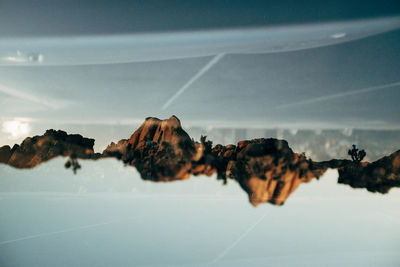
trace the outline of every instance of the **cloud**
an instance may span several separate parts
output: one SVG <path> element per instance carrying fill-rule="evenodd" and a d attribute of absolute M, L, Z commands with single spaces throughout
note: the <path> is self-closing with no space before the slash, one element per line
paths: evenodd
<path fill-rule="evenodd" d="M 97 35 L 79 36 L 69 36 L 1 38 L 0 57 L 0 65 L 39 66 L 87 65 L 144 62 L 211 56 L 222 54 L 277 53 L 322 47 L 352 41 L 395 30 L 400 28 L 400 16 L 360 20 L 290 25 L 284 25 L 264 27 L 239 28 L 175 32 Z M 17 47 L 22 52 L 15 52 Z"/>
<path fill-rule="evenodd" d="M 30 126 L 28 122 L 26 122 L 18 120 L 13 120 L 11 121 L 4 121 L 2 124 L 2 132 L 3 132 L 9 135 L 8 138 L 9 139 L 13 140 L 18 139 L 18 138 L 27 136 L 30 132 Z"/>

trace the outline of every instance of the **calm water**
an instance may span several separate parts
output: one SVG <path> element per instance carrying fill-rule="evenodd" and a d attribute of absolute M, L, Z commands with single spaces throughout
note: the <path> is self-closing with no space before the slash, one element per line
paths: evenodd
<path fill-rule="evenodd" d="M 242 266 L 250 264 L 261 266 L 400 266 L 400 229 L 400 190 L 395 188 L 387 195 L 369 193 L 363 189 L 355 190 L 345 185 L 337 185 L 337 170 L 329 170 L 322 178 L 300 186 L 282 207 L 264 203 L 256 208 L 251 206 L 246 195 L 235 181 L 229 181 L 226 187 L 212 177 L 193 177 L 189 180 L 167 183 L 155 183 L 142 180 L 134 168 L 121 166 L 120 162 L 111 159 L 98 162 L 82 161 L 83 168 L 76 176 L 62 167 L 65 159 L 59 158 L 30 170 L 18 170 L 5 165 L 0 165 L 1 178 L 0 183 L 0 261 L 2 266 L 155 266 L 159 265 L 182 266 Z"/>

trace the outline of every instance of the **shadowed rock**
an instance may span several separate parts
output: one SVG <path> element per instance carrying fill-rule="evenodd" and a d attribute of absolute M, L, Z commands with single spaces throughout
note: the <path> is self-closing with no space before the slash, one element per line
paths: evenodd
<path fill-rule="evenodd" d="M 7 164 L 12 154 L 11 149 L 11 147 L 7 145 L 6 146 L 0 147 L 0 163 L 5 163 Z"/>
<path fill-rule="evenodd" d="M 102 156 L 103 157 L 114 157 L 121 160 L 122 156 L 126 155 L 127 151 L 128 141 L 127 139 L 121 139 L 116 145 L 113 141 L 109 146 L 108 144 L 107 148 L 103 151 Z"/>
<path fill-rule="evenodd" d="M 19 168 L 33 168 L 41 163 L 57 156 L 70 156 L 70 162 L 67 161 L 66 166 L 73 167 L 75 171 L 80 167 L 77 158 L 96 159 L 103 157 L 113 157 L 123 161 L 126 165 L 135 166 L 143 179 L 155 181 L 170 181 L 187 179 L 192 175 L 205 175 L 210 176 L 214 174 L 226 183 L 229 179 L 237 181 L 243 190 L 248 194 L 249 200 L 254 206 L 267 202 L 277 205 L 282 205 L 301 183 L 308 182 L 323 175 L 328 168 L 338 169 L 339 173 L 338 183 L 347 184 L 355 188 L 365 188 L 369 191 L 374 192 L 387 193 L 391 187 L 400 187 L 400 150 L 390 155 L 372 163 L 337 159 L 323 162 L 314 162 L 303 154 L 294 153 L 286 141 L 270 138 L 264 138 L 240 141 L 237 145 L 222 145 L 218 144 L 212 147 L 212 143 L 202 136 L 200 142 L 196 142 L 184 131 L 178 118 L 173 116 L 168 119 L 147 118 L 129 139 L 122 139 L 117 144 L 111 143 L 101 154 L 93 153 L 94 139 L 83 138 L 79 135 L 69 135 L 62 131 L 49 130 L 43 135 L 25 139 L 20 146 L 16 145 L 12 148 L 6 146 L 0 147 L 0 162 Z"/>
<path fill-rule="evenodd" d="M 361 164 L 356 162 L 347 162 L 338 168 L 339 172 L 339 176 L 338 183 L 347 184 L 354 188 L 365 188 L 371 192 L 387 193 L 393 187 L 400 187 L 400 150 L 398 151 L 371 163 L 365 162 Z"/>
<path fill-rule="evenodd" d="M 182 128 L 179 119 L 172 115 L 168 120 L 160 120 L 156 118 L 147 118 L 143 124 L 132 135 L 128 141 L 126 148 L 126 153 L 122 157 L 124 162 L 136 167 L 143 179 L 158 181 L 166 181 L 187 179 L 191 176 L 192 160 L 196 154 L 196 150 L 194 142 Z"/>
<path fill-rule="evenodd" d="M 67 156 L 76 155 L 77 158 L 98 158 L 98 155 L 93 152 L 94 139 L 85 138 L 80 135 L 76 134 L 69 135 L 63 131 L 47 130 L 44 135 L 40 136 L 28 137 L 19 145 L 15 145 L 10 151 L 8 145 L 0 148 L 1 163 L 2 162 L 17 168 L 32 168 L 57 156 Z"/>
<path fill-rule="evenodd" d="M 286 141 L 269 138 L 270 139 L 257 139 L 239 142 L 236 151 L 236 160 L 231 160 L 227 169 L 230 177 L 238 181 L 241 187 L 248 193 L 250 202 L 255 206 L 263 202 L 268 202 L 278 205 L 282 205 L 293 191 L 298 187 L 300 183 L 311 181 L 314 177 L 318 178 L 325 172 L 327 168 L 322 166 L 318 167 L 314 166 L 311 160 L 307 160 L 305 156 L 293 152 Z"/>

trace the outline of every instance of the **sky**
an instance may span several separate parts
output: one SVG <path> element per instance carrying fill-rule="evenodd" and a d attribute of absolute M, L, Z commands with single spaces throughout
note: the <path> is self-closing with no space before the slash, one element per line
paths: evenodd
<path fill-rule="evenodd" d="M 317 146 L 329 153 L 358 141 L 368 150 L 379 146 L 379 153 L 388 154 L 399 148 L 398 130 L 372 133 L 374 142 L 369 137 L 371 133 L 352 129 L 400 130 L 400 3 L 396 1 L 315 0 L 301 1 L 152 1 L 104 1 L 0 0 L 0 145 L 18 143 L 25 137 L 43 133 L 49 127 L 97 139 L 95 150 L 100 152 L 109 142 L 128 137 L 146 117 L 168 118 L 174 113 L 196 138 L 206 131 L 216 141 L 232 142 L 243 138 L 291 136 L 298 151 L 310 152 L 305 144 L 317 140 L 337 140 L 321 129 L 338 129 L 349 138 L 337 142 L 337 147 Z M 399 190 L 395 189 L 383 196 L 337 184 L 338 171 L 329 170 L 321 180 L 301 185 L 282 208 L 266 204 L 253 208 L 239 185 L 231 181 L 224 187 L 213 178 L 197 177 L 174 183 L 154 183 L 142 181 L 134 168 L 126 167 L 114 160 L 82 161 L 82 169 L 76 176 L 62 167 L 66 159 L 58 158 L 30 170 L 19 170 L 0 163 L 0 262 L 10 266 L 142 265 L 149 266 L 166 264 L 192 266 L 295 265 L 318 266 L 399 266 Z M 289 129 L 284 136 L 282 131 L 265 131 L 272 128 Z M 312 134 L 298 129 L 312 129 Z"/>
<path fill-rule="evenodd" d="M 398 98 L 400 93 L 400 7 L 397 1 L 367 1 L 360 5 L 355 1 L 317 1 L 297 2 L 289 6 L 280 1 L 222 1 L 209 2 L 199 1 L 161 1 L 97 2 L 85 1 L 2 1 L 0 3 L 0 68 L 1 140 L 17 135 L 42 133 L 27 131 L 35 123 L 46 124 L 49 128 L 62 127 L 68 123 L 87 124 L 120 124 L 137 125 L 147 116 L 167 118 L 174 114 L 185 124 L 206 127 L 311 128 L 341 128 L 400 129 Z"/>
<path fill-rule="evenodd" d="M 176 0 L 159 1 L 155 0 L 114 1 L 96 0 L 86 1 L 76 0 L 69 1 L 65 0 L 58 1 L 46 0 L 31 1 L 27 0 L 1 0 L 0 5 L 0 33 L 1 37 L 10 36 L 63 35 L 84 34 L 104 34 L 150 32 L 192 30 L 237 27 L 247 27 L 333 21 L 398 15 L 400 11 L 400 4 L 397 0 L 363 1 L 361 5 L 358 0 L 330 0 L 324 1 L 308 0 L 291 1 L 287 0 L 275 1 L 251 0 L 247 1 L 235 0 L 216 0 L 208 1 L 194 0 L 190 1 Z"/>

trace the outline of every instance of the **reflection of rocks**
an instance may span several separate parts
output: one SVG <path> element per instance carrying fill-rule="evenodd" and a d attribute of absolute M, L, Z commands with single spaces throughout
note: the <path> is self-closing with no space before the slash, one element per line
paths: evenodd
<path fill-rule="evenodd" d="M 8 146 L 0 147 L 0 153 L 1 161 L 17 168 L 31 168 L 51 159 L 58 156 L 69 156 L 74 154 L 79 158 L 95 158 L 98 156 L 93 152 L 94 139 L 83 138 L 81 135 L 69 135 L 63 131 L 47 130 L 44 135 L 40 136 L 28 137 L 19 145 L 15 145 L 10 151 Z"/>
<path fill-rule="evenodd" d="M 169 181 L 187 179 L 192 175 L 206 175 L 210 176 L 216 173 L 218 178 L 225 182 L 229 179 L 236 180 L 248 195 L 251 203 L 255 206 L 265 201 L 277 205 L 282 205 L 301 183 L 310 181 L 321 176 L 329 168 L 335 168 L 339 170 L 339 183 L 348 184 L 353 187 L 365 188 L 372 192 L 387 193 L 391 187 L 400 186 L 400 151 L 371 163 L 335 159 L 323 162 L 314 162 L 301 154 L 294 153 L 285 140 L 271 139 L 257 139 L 241 141 L 236 145 L 216 145 L 212 148 L 212 142 L 201 136 L 200 142 L 194 142 L 183 129 L 178 118 L 173 116 L 166 120 L 160 120 L 156 118 L 147 118 L 144 122 L 132 135 L 129 139 L 122 139 L 117 144 L 112 143 L 100 154 L 95 154 L 93 150 L 94 140 L 77 135 L 68 135 L 62 131 L 47 130 L 44 135 L 25 139 L 20 146 L 16 145 L 12 148 L 5 146 L 0 148 L 0 162 L 6 163 L 17 168 L 31 168 L 56 156 L 68 156 L 72 159 L 68 166 L 79 168 L 78 158 L 96 159 L 102 157 L 115 157 L 128 165 L 135 166 L 140 173 L 143 179 L 155 181 Z"/>
<path fill-rule="evenodd" d="M 327 168 L 315 169 L 311 160 L 307 160 L 304 155 L 300 155 L 292 152 L 285 140 L 270 139 L 256 139 L 249 141 L 242 141 L 238 143 L 236 160 L 230 162 L 228 169 L 232 178 L 238 181 L 242 188 L 248 193 L 250 202 L 255 206 L 263 202 L 268 202 L 279 205 L 282 205 L 288 197 L 298 186 L 301 182 L 308 182 L 315 177 L 318 177 L 324 173 Z"/>

